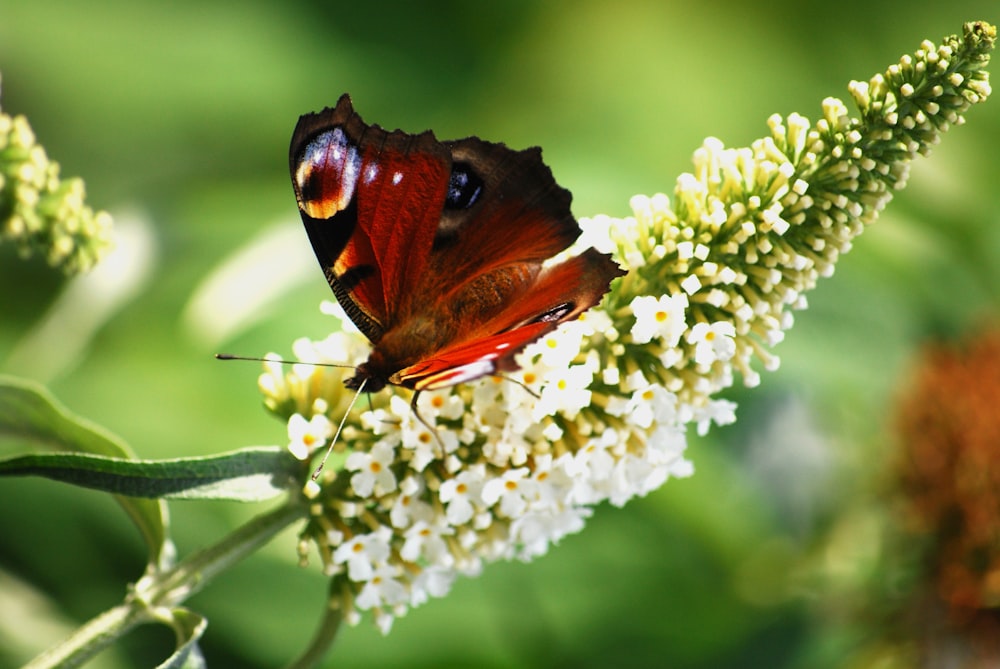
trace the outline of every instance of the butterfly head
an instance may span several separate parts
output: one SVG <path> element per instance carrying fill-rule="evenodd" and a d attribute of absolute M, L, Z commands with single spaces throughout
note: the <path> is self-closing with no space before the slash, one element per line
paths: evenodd
<path fill-rule="evenodd" d="M 366 391 L 372 393 L 381 391 L 389 382 L 385 375 L 374 372 L 368 363 L 363 363 L 355 369 L 355 375 L 345 380 L 344 384 L 348 388 L 354 390 L 358 390 L 363 386 Z"/>

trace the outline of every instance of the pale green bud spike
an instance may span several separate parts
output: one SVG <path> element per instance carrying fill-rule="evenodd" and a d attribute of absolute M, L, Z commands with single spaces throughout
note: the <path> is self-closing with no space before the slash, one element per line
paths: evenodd
<path fill-rule="evenodd" d="M 51 266 L 59 268 L 68 274 L 85 272 L 98 262 L 111 247 L 111 217 L 104 211 L 95 212 L 85 204 L 85 187 L 80 178 L 60 180 L 58 163 L 48 159 L 45 149 L 36 143 L 35 136 L 26 118 L 22 116 L 11 117 L 0 110 L 0 242 L 13 243 L 22 257 L 42 254 Z"/>

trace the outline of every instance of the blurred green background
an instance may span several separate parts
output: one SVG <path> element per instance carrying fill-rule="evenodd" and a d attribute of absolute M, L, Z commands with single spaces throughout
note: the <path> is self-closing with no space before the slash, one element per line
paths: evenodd
<path fill-rule="evenodd" d="M 848 80 L 868 78 L 930 38 L 958 32 L 966 19 L 1000 22 L 997 0 L 776 1 L 642 2 L 293 2 L 0 0 L 0 68 L 4 111 L 25 114 L 63 174 L 85 177 L 91 205 L 110 210 L 131 242 L 119 274 L 74 291 L 39 262 L 22 262 L 0 244 L 0 371 L 40 379 L 71 409 L 121 435 L 141 457 L 157 458 L 219 452 L 247 445 L 285 443 L 284 427 L 261 410 L 254 363 L 216 363 L 214 351 L 288 354 L 296 336 L 323 337 L 331 322 L 316 309 L 330 294 L 301 230 L 287 174 L 287 145 L 298 115 L 332 104 L 347 90 L 366 121 L 454 138 L 475 134 L 519 148 L 539 144 L 558 181 L 573 192 L 576 215 L 625 215 L 632 194 L 668 191 L 705 135 L 739 147 L 766 133 L 767 115 L 797 111 L 815 120 L 824 96 L 845 97 Z M 328 667 L 840 667 L 877 630 L 838 615 L 837 579 L 852 580 L 878 548 L 863 520 L 848 524 L 847 556 L 824 549 L 824 537 L 865 499 L 891 441 L 886 417 L 920 342 L 971 330 L 995 315 L 1000 287 L 1000 99 L 970 110 L 967 126 L 952 129 L 930 159 L 916 162 L 909 185 L 817 291 L 778 351 L 784 365 L 757 389 L 729 393 L 740 405 L 737 424 L 690 441 L 697 472 L 621 509 L 600 508 L 587 528 L 532 564 L 491 565 L 479 579 L 458 581 L 450 595 L 412 611 L 384 639 L 367 623 L 341 633 Z M 119 599 L 143 567 L 144 548 L 122 512 L 104 495 L 39 480 L 0 481 L 0 666 L 14 666 Z M 291 532 L 219 579 L 189 603 L 211 619 L 204 645 L 210 666 L 274 667 L 293 657 L 311 635 L 324 601 L 326 580 L 315 567 L 298 567 Z M 182 555 L 210 542 L 263 508 L 239 504 L 172 503 L 173 530 Z M 142 629 L 96 667 L 149 667 L 164 657 L 171 641 L 165 630 Z"/>

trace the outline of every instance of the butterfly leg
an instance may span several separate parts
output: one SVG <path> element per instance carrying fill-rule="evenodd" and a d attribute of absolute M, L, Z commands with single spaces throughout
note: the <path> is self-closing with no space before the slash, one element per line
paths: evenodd
<path fill-rule="evenodd" d="M 415 390 L 410 405 L 414 415 L 421 424 L 427 429 L 437 442 L 440 448 L 441 454 L 443 460 L 447 455 L 444 443 L 439 434 L 436 427 L 430 424 L 420 413 L 417 406 L 417 402 L 421 392 L 420 390 Z"/>
<path fill-rule="evenodd" d="M 494 373 L 489 376 L 504 381 L 511 382 L 519 386 L 536 399 L 540 399 L 541 397 L 538 393 L 531 389 L 528 385 L 517 379 L 507 375 Z"/>

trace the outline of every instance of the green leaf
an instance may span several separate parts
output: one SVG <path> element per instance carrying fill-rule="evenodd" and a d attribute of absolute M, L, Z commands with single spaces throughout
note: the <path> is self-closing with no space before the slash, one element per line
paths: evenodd
<path fill-rule="evenodd" d="M 135 460 L 71 453 L 27 455 L 0 461 L 0 475 L 35 475 L 129 497 L 253 501 L 262 501 L 288 491 L 294 484 L 295 474 L 301 472 L 301 464 L 283 448 L 275 446 L 247 448 L 219 455 L 161 460 Z"/>
<path fill-rule="evenodd" d="M 37 451 L 67 451 L 123 458 L 132 457 L 129 448 L 115 436 L 66 410 L 41 386 L 32 382 L 7 376 L 0 376 L 0 452 L 7 451 L 13 452 L 18 445 Z M 168 518 L 165 504 L 160 500 L 139 499 L 117 496 L 116 500 L 131 518 L 139 530 L 148 548 L 150 564 L 162 567 L 169 552 L 164 552 L 167 535 Z"/>
<path fill-rule="evenodd" d="M 76 451 L 116 457 L 132 457 L 131 453 L 124 443 L 103 429 L 71 413 L 57 402 L 42 386 L 30 381 L 7 376 L 0 376 L 0 435 L 29 446 L 34 450 Z"/>
<path fill-rule="evenodd" d="M 207 626 L 207 620 L 202 616 L 182 607 L 179 607 L 171 611 L 171 624 L 177 635 L 177 647 L 174 653 L 156 668 L 159 669 L 204 669 L 207 665 L 198 645 L 198 641 L 202 636 Z"/>

